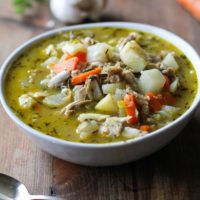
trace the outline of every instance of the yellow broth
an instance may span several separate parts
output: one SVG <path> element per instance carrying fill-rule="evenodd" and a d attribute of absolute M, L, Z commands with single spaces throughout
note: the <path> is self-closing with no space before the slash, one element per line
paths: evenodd
<path fill-rule="evenodd" d="M 96 112 L 91 104 L 89 109 L 82 108 L 69 118 L 59 115 L 60 108 L 50 108 L 42 104 L 42 108 L 40 112 L 38 112 L 33 109 L 23 109 L 19 106 L 18 99 L 21 95 L 30 92 L 35 92 L 44 90 L 39 83 L 50 72 L 47 68 L 39 66 L 48 58 L 44 53 L 44 49 L 50 44 L 58 44 L 58 43 L 69 39 L 69 32 L 65 33 L 60 33 L 47 39 L 43 40 L 24 52 L 13 64 L 8 73 L 5 85 L 5 93 L 8 104 L 16 115 L 25 123 L 31 127 L 42 132 L 42 133 L 68 141 L 92 143 L 106 143 L 127 140 L 121 136 L 117 138 L 107 138 L 103 137 L 99 134 L 95 134 L 91 137 L 83 141 L 75 131 L 79 123 L 77 119 L 78 114 L 82 112 Z M 180 66 L 179 73 L 178 75 L 182 86 L 179 90 L 176 96 L 176 106 L 180 108 L 179 116 L 180 115 L 185 112 L 190 106 L 196 94 L 197 88 L 197 80 L 196 73 L 191 63 L 183 53 L 170 43 L 154 35 L 136 31 L 134 31 L 139 33 L 142 37 L 137 41 L 148 53 L 159 53 L 161 50 L 172 51 L 176 52 L 179 56 L 178 62 Z M 111 45 L 116 45 L 118 40 L 122 37 L 126 36 L 134 30 L 118 28 L 95 28 L 73 31 L 74 34 L 84 37 L 93 35 L 98 41 L 106 42 Z M 35 72 L 36 71 L 32 84 L 26 84 L 27 78 Z M 48 91 L 53 94 L 57 92 L 55 88 Z M 163 126 L 158 124 L 157 128 Z M 152 38 L 150 42 L 148 36 Z"/>

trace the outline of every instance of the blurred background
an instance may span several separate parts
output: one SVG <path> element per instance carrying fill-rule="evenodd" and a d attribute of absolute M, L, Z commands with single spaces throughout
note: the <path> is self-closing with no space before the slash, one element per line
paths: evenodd
<path fill-rule="evenodd" d="M 200 34 L 200 26 L 198 19 L 200 20 L 200 0 L 0 0 L 0 40 L 4 42 L 0 44 L 3 45 L 3 50 L 0 55 L 0 64 L 10 52 L 20 44 L 32 37 L 48 30 L 67 25 L 103 21 L 127 21 L 151 24 L 162 27 L 174 32 L 188 41 L 198 50 L 200 51 L 200 37 L 195 37 Z"/>
<path fill-rule="evenodd" d="M 199 23 L 197 19 L 200 19 L 200 0 L 0 0 L 0 38 L 7 44 L 0 56 L 0 61 L 13 49 L 17 46 L 31 37 L 40 33 L 57 27 L 66 26 L 70 24 L 75 24 L 102 21 L 128 21 L 146 23 L 162 27 L 174 32 L 188 40 L 198 49 L 197 44 L 194 40 L 195 35 L 200 35 Z"/>

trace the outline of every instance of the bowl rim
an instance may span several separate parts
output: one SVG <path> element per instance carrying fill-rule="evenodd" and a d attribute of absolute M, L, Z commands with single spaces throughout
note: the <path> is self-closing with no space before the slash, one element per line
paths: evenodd
<path fill-rule="evenodd" d="M 13 61 L 17 59 L 26 49 L 32 46 L 36 43 L 44 39 L 52 36 L 57 34 L 57 33 L 90 28 L 107 27 L 125 28 L 132 29 L 153 34 L 168 41 L 179 49 L 179 47 L 172 42 L 166 39 L 163 35 L 167 35 L 177 40 L 185 46 L 190 52 L 194 57 L 195 62 L 198 62 L 200 68 L 200 59 L 197 53 L 191 45 L 183 39 L 175 34 L 171 32 L 159 27 L 141 23 L 125 22 L 101 22 L 99 23 L 95 23 L 76 25 L 69 26 L 56 29 L 48 31 L 32 38 L 27 41 L 14 50 L 7 58 L 2 65 L 0 72 L 0 100 L 2 105 L 4 109 L 8 115 L 15 123 L 28 132 L 28 134 L 34 135 L 42 139 L 47 140 L 52 143 L 54 143 L 76 147 L 87 148 L 111 148 L 134 144 L 135 143 L 140 143 L 151 138 L 153 138 L 161 134 L 170 128 L 175 128 L 177 124 L 194 112 L 200 102 L 200 69 L 196 66 L 194 66 L 197 75 L 198 83 L 198 87 L 196 95 L 189 109 L 179 117 L 175 120 L 167 125 L 157 130 L 143 136 L 137 138 L 129 139 L 123 141 L 107 143 L 86 143 L 74 142 L 65 140 L 48 135 L 29 126 L 16 116 L 7 103 L 4 93 L 4 84 L 7 73 L 10 68 Z M 192 63 L 194 61 L 190 60 Z"/>

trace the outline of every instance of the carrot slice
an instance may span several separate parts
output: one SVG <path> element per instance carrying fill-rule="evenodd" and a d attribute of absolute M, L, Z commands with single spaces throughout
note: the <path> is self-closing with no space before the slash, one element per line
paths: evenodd
<path fill-rule="evenodd" d="M 66 70 L 70 72 L 76 69 L 78 65 L 79 60 L 78 57 L 73 57 L 69 59 L 62 62 L 56 64 L 52 66 L 49 67 L 56 73 L 56 74 L 64 70 Z"/>
<path fill-rule="evenodd" d="M 85 81 L 89 76 L 93 75 L 100 74 L 100 73 L 102 70 L 102 68 L 100 67 L 98 67 L 92 70 L 78 75 L 73 77 L 71 80 L 71 83 L 74 85 L 85 82 Z"/>
<path fill-rule="evenodd" d="M 140 130 L 146 132 L 150 132 L 151 130 L 151 126 L 149 125 L 141 125 L 139 128 Z"/>
<path fill-rule="evenodd" d="M 125 110 L 127 115 L 131 117 L 128 121 L 129 124 L 136 124 L 139 120 L 138 112 L 135 101 L 135 96 L 131 94 L 127 94 L 124 96 Z"/>
<path fill-rule="evenodd" d="M 150 106 L 153 111 L 154 112 L 155 112 L 161 109 L 161 108 L 164 104 L 162 95 L 160 94 L 154 94 L 153 92 L 149 92 L 145 95 L 148 96 L 150 99 Z"/>

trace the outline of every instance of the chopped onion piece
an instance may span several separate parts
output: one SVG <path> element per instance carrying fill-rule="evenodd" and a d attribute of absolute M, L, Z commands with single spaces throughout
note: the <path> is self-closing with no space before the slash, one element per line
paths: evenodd
<path fill-rule="evenodd" d="M 177 77 L 170 85 L 170 91 L 171 93 L 175 93 L 178 87 L 179 83 L 179 79 Z"/>
<path fill-rule="evenodd" d="M 176 61 L 172 52 L 170 53 L 168 53 L 163 60 L 162 63 L 163 67 L 162 65 L 163 68 L 168 68 L 169 67 L 174 69 L 174 71 L 177 71 L 179 67 Z"/>

